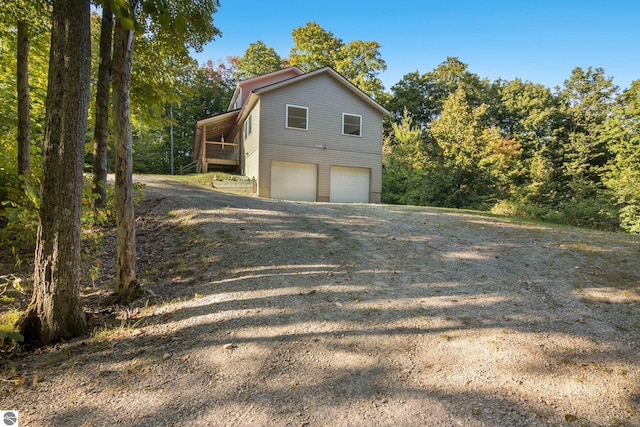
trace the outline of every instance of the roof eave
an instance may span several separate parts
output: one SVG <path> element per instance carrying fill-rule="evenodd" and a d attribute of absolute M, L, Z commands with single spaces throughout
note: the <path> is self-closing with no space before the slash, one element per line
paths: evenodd
<path fill-rule="evenodd" d="M 236 114 L 242 110 L 239 109 L 234 109 L 236 110 L 231 110 L 221 113 L 216 114 L 212 116 L 196 121 L 196 128 L 200 128 L 204 125 L 206 125 L 222 120 L 226 117 L 233 114 Z"/>

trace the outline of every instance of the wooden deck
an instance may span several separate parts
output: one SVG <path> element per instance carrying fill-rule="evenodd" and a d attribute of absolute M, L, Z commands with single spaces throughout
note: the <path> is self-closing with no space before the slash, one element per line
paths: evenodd
<path fill-rule="evenodd" d="M 206 141 L 206 151 L 205 149 L 207 163 L 212 164 L 218 164 L 239 165 L 239 148 L 237 143 L 217 142 Z"/>
<path fill-rule="evenodd" d="M 205 146 L 205 155 L 202 164 L 202 172 L 207 172 L 210 166 L 239 166 L 239 144 L 226 142 L 210 141 L 206 141 Z"/>
<path fill-rule="evenodd" d="M 240 110 L 236 110 L 219 114 L 196 122 L 196 131 L 194 141 L 194 161 L 197 161 L 196 173 L 208 172 L 210 166 L 227 169 L 238 169 L 240 162 L 239 129 L 237 125 L 237 121 Z"/>

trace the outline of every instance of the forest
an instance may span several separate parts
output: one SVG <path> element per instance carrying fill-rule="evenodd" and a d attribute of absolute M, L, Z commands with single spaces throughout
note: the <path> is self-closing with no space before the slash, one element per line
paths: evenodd
<path fill-rule="evenodd" d="M 259 40 L 223 63 L 198 63 L 190 54 L 221 35 L 212 22 L 218 1 L 105 1 L 86 14 L 88 43 L 83 52 L 91 55 L 86 82 L 76 76 L 53 81 L 56 11 L 49 1 L 29 2 L 4 0 L 0 9 L 0 99 L 4 108 L 0 120 L 0 239 L 19 261 L 32 262 L 28 255 L 36 243 L 38 226 L 42 227 L 45 198 L 57 198 L 52 178 L 66 163 L 46 165 L 47 125 L 54 119 L 46 111 L 66 110 L 64 104 L 53 104 L 56 91 L 84 90 L 78 97 L 87 97 L 86 107 L 74 120 L 82 122 L 81 173 L 78 190 L 83 194 L 78 218 L 86 230 L 96 224 L 106 224 L 127 209 L 104 184 L 107 174 L 122 169 L 129 182 L 120 182 L 131 201 L 131 173 L 176 174 L 190 162 L 194 121 L 225 110 L 237 81 L 293 65 L 308 71 L 329 65 L 393 113 L 386 118 L 383 151 L 383 199 L 384 203 L 434 206 L 476 210 L 598 229 L 640 233 L 640 79 L 620 89 L 602 67 L 575 68 L 560 87 L 552 88 L 522 79 L 491 81 L 472 72 L 471 66 L 454 57 L 446 58 L 432 70 L 411 72 L 386 90 L 378 75 L 387 68 L 377 41 L 345 41 L 312 21 L 292 30 L 292 50 L 284 57 Z M 135 53 L 125 50 L 119 61 L 117 47 L 129 38 L 134 39 Z M 125 300 L 131 298 L 136 287 L 123 290 Z M 117 218 L 126 236 L 127 218 Z M 135 284 L 135 273 L 124 280 Z"/>

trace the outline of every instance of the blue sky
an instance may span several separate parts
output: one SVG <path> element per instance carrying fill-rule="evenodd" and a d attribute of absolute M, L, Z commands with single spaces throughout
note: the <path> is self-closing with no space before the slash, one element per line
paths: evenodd
<path fill-rule="evenodd" d="M 510 0 L 442 0 L 350 0 L 292 1 L 220 0 L 221 6 L 214 16 L 214 23 L 224 34 L 207 45 L 202 53 L 194 55 L 203 64 L 206 60 L 221 61 L 232 55 L 241 56 L 251 43 L 260 40 L 277 51 L 280 56 L 287 57 L 293 44 L 290 31 L 313 20 L 345 42 L 355 40 L 376 41 L 381 44 L 380 53 L 389 68 L 380 75 L 385 86 L 388 90 L 411 71 L 429 72 L 449 56 L 457 57 L 469 66 L 469 70 L 492 80 L 500 78 L 510 80 L 518 77 L 553 88 L 562 84 L 574 67 L 602 67 L 618 86 L 626 89 L 632 80 L 640 79 L 640 0 Z"/>

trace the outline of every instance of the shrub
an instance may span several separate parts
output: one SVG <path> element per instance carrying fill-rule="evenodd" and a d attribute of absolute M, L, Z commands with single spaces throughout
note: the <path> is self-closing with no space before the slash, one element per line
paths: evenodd
<path fill-rule="evenodd" d="M 9 180 L 8 184 L 5 188 L 5 199 L 1 202 L 0 211 L 0 223 L 2 227 L 0 230 L 0 241 L 6 246 L 11 248 L 14 254 L 33 248 L 35 243 L 37 229 L 38 225 L 39 205 L 39 183 L 34 176 L 30 180 L 18 177 Z"/>
<path fill-rule="evenodd" d="M 618 210 L 613 204 L 606 204 L 604 200 L 596 199 L 588 199 L 580 201 L 563 203 L 559 208 L 559 217 L 557 221 L 565 224 L 596 229 L 607 230 L 614 230 L 619 229 Z M 551 216 L 543 219 L 556 219 Z"/>
<path fill-rule="evenodd" d="M 640 205 L 631 205 L 631 204 L 621 208 L 619 213 L 620 227 L 626 231 L 630 233 L 640 234 Z"/>
<path fill-rule="evenodd" d="M 537 205 L 508 200 L 499 201 L 491 208 L 490 213 L 545 221 L 553 223 L 605 230 L 619 230 L 621 225 L 629 232 L 636 220 L 636 227 L 640 227 L 640 209 L 634 212 L 629 212 L 629 225 L 620 224 L 618 218 L 619 210 L 612 204 L 608 203 L 603 199 L 592 199 L 578 202 L 566 202 L 558 206 Z"/>
<path fill-rule="evenodd" d="M 0 315 L 0 350 L 12 349 L 16 343 L 24 341 L 24 337 L 17 331 L 15 326 L 22 312 L 12 307 L 8 310 L 4 310 Z M 0 276 L 0 301 L 3 305 L 8 304 L 13 304 L 17 295 L 23 294 L 23 290 L 20 283 L 20 279 L 16 276 L 11 274 Z"/>

